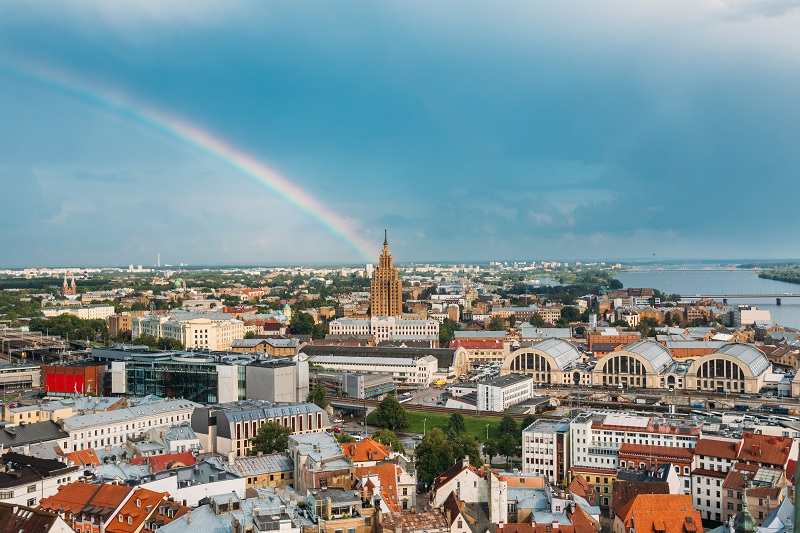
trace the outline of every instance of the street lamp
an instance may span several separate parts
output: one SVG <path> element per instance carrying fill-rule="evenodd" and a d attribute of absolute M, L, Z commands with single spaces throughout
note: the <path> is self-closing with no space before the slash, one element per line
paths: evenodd
<path fill-rule="evenodd" d="M 423 422 L 423 436 L 426 435 L 426 420 L 428 419 L 424 419 Z"/>
<path fill-rule="evenodd" d="M 489 436 L 489 424 L 486 424 L 486 439 L 488 442 Z"/>

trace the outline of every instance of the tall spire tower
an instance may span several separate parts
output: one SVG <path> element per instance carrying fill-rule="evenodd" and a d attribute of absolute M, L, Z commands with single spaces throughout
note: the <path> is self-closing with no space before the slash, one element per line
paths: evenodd
<path fill-rule="evenodd" d="M 389 316 L 400 317 L 402 313 L 402 284 L 399 278 L 398 269 L 393 266 L 393 260 L 389 249 L 386 229 L 382 252 L 379 258 L 379 263 L 370 286 L 370 304 L 371 316 Z"/>

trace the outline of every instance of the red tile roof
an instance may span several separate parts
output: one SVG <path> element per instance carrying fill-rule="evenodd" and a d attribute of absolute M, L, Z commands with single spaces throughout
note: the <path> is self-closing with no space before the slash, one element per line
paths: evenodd
<path fill-rule="evenodd" d="M 40 500 L 39 508 L 57 512 L 62 511 L 73 514 L 77 514 L 85 507 L 91 503 L 94 508 L 93 512 L 100 510 L 114 510 L 123 502 L 125 498 L 133 489 L 129 487 L 110 484 L 97 485 L 80 482 L 74 482 L 61 486 L 56 494 Z"/>
<path fill-rule="evenodd" d="M 617 511 L 616 519 L 623 521 L 625 531 L 635 527 L 636 533 L 703 533 L 703 528 L 700 513 L 692 508 L 692 495 L 658 494 L 640 494 L 635 497 Z"/>
<path fill-rule="evenodd" d="M 623 443 L 619 449 L 619 455 L 631 454 L 632 455 L 643 455 L 661 458 L 669 458 L 686 461 L 691 461 L 694 455 L 694 451 L 688 448 L 635 444 Z"/>
<path fill-rule="evenodd" d="M 381 444 L 368 437 L 361 442 L 344 444 L 343 443 L 342 448 L 345 454 L 352 458 L 354 463 L 373 461 L 381 461 L 386 460 L 391 452 L 390 447 Z"/>
<path fill-rule="evenodd" d="M 383 499 L 387 504 L 392 512 L 399 511 L 400 509 L 397 493 L 397 473 L 398 467 L 393 463 L 388 462 L 370 466 L 356 467 L 355 471 L 356 477 L 361 478 L 364 476 L 377 476 L 380 482 L 380 492 Z M 367 483 L 367 487 L 371 489 L 375 488 L 370 479 Z"/>
<path fill-rule="evenodd" d="M 762 464 L 778 466 L 782 468 L 786 467 L 793 442 L 793 438 L 747 433 L 743 433 L 743 444 L 737 458 L 740 461 L 744 461 Z"/>
<path fill-rule="evenodd" d="M 79 450 L 67 453 L 65 457 L 76 465 L 85 466 L 94 465 L 99 466 L 101 463 L 93 449 L 90 448 L 85 450 Z"/>
<path fill-rule="evenodd" d="M 157 455 L 134 458 L 130 460 L 130 464 L 139 465 L 146 464 L 150 466 L 152 473 L 157 473 L 162 471 L 184 466 L 193 466 L 196 462 L 195 458 L 192 452 L 183 452 L 179 453 Z"/>
<path fill-rule="evenodd" d="M 701 437 L 698 441 L 695 450 L 695 455 L 701 455 L 732 460 L 735 460 L 739 451 L 740 441 L 710 437 Z"/>

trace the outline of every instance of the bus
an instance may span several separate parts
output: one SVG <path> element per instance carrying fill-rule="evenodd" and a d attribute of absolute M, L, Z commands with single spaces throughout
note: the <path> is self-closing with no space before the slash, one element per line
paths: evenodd
<path fill-rule="evenodd" d="M 413 395 L 410 393 L 405 393 L 401 395 L 400 395 L 398 399 L 399 404 L 400 403 L 404 403 L 409 401 L 413 399 Z"/>

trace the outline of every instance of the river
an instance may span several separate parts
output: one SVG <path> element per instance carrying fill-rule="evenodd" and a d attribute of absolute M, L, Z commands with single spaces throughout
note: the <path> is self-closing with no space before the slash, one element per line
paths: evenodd
<path fill-rule="evenodd" d="M 748 270 L 699 270 L 706 267 L 720 269 L 719 265 L 684 265 L 689 269 L 693 268 L 698 270 L 679 270 L 680 266 L 672 266 L 668 269 L 660 270 L 640 270 L 623 272 L 616 276 L 625 288 L 635 287 L 654 288 L 666 294 L 692 295 L 697 294 L 800 294 L 800 285 L 759 278 L 757 272 Z M 749 299 L 728 299 L 729 305 L 750 304 L 770 311 L 773 322 L 781 325 L 800 329 L 800 298 L 784 298 L 781 305 L 776 305 L 775 299 L 753 298 Z"/>

